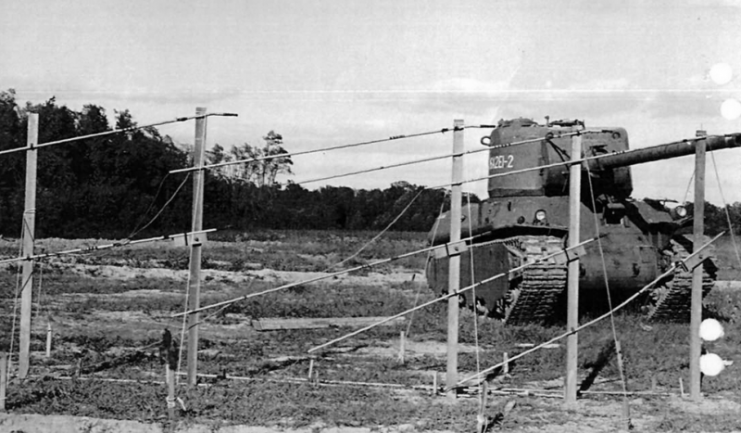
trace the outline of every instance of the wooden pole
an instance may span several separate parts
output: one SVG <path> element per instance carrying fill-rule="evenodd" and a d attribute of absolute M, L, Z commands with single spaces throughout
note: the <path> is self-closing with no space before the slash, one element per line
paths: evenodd
<path fill-rule="evenodd" d="M 0 352 L 0 411 L 3 412 L 5 411 L 6 389 L 7 385 L 8 363 L 8 356 L 6 352 Z"/>
<path fill-rule="evenodd" d="M 190 254 L 190 276 L 188 292 L 188 310 L 192 311 L 200 308 L 201 264 L 201 242 L 197 240 L 197 235 L 193 235 Z M 197 363 L 199 320 L 199 313 L 191 313 L 188 317 L 188 345 L 187 354 L 188 376 L 188 384 L 194 386 L 197 382 Z M 192 232 L 202 231 L 204 175 L 202 170 L 194 171 L 193 188 L 193 199 Z M 194 166 L 201 167 L 204 161 L 206 134 L 206 117 L 196 118 L 194 154 Z M 204 116 L 206 112 L 206 107 L 197 107 L 196 116 Z"/>
<path fill-rule="evenodd" d="M 462 195 L 463 165 L 462 154 L 464 150 L 463 133 L 464 121 L 459 119 L 454 121 L 452 180 L 450 223 L 450 242 L 458 242 L 461 237 L 461 209 Z M 447 365 L 446 385 L 449 390 L 448 396 L 452 399 L 456 398 L 455 386 L 457 382 L 459 310 L 459 300 L 457 296 L 451 296 L 448 301 Z M 455 294 L 460 288 L 460 254 L 453 254 L 449 260 L 449 294 Z"/>
<path fill-rule="evenodd" d="M 568 247 L 573 247 L 579 244 L 581 196 L 581 175 L 582 171 L 580 163 L 575 163 L 570 166 L 569 195 L 569 208 L 570 216 L 568 240 Z M 565 402 L 567 406 L 575 406 L 577 393 L 578 334 L 575 333 L 567 337 L 567 345 L 565 387 Z M 578 312 L 579 272 L 579 259 L 569 261 L 568 268 L 568 293 L 567 330 L 571 331 L 578 328 Z M 571 157 L 572 161 L 580 159 L 582 151 L 582 135 L 576 135 L 572 137 Z"/>
<path fill-rule="evenodd" d="M 699 331 L 702 318 L 702 292 L 703 266 L 702 264 L 693 269 L 691 303 L 690 344 L 690 398 L 696 402 L 702 401 L 701 386 L 701 375 L 699 363 L 701 354 L 701 342 Z M 694 234 L 694 249 L 698 248 L 703 244 L 704 228 L 705 172 L 706 140 L 697 140 L 695 146 L 695 181 L 693 230 Z"/>
<path fill-rule="evenodd" d="M 25 207 L 23 218 L 22 255 L 26 257 L 34 255 L 34 245 L 36 194 L 37 162 L 37 151 L 35 147 L 38 142 L 38 123 L 39 115 L 35 113 L 28 113 L 27 142 L 28 149 L 26 152 L 27 156 L 25 194 Z M 30 365 L 30 345 L 31 323 L 32 303 L 33 261 L 28 260 L 23 262 L 22 274 L 21 310 L 20 329 L 19 363 L 18 378 L 26 379 Z"/>

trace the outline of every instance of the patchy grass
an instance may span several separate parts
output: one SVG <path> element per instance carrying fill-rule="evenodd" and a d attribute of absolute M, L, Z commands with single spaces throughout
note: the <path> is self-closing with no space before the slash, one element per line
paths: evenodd
<path fill-rule="evenodd" d="M 250 377 L 249 381 L 214 380 L 213 386 L 179 390 L 189 409 L 181 415 L 188 420 L 280 426 L 294 428 L 321 422 L 331 426 L 374 426 L 412 424 L 416 430 L 474 430 L 477 401 L 465 398 L 454 405 L 419 392 L 350 387 L 330 387 L 270 382 L 285 377 L 307 377 L 309 365 L 307 349 L 349 333 L 347 328 L 313 329 L 257 333 L 244 322 L 262 317 L 390 316 L 434 297 L 421 280 L 379 284 L 368 274 L 349 281 L 335 280 L 305 285 L 236 303 L 218 312 L 204 314 L 200 341 L 199 372 Z M 115 360 L 143 346 L 155 344 L 142 356 L 89 377 L 160 380 L 162 371 L 156 344 L 166 327 L 179 339 L 181 320 L 168 317 L 184 308 L 185 281 L 174 278 L 137 278 L 136 269 L 163 267 L 187 269 L 187 252 L 165 243 L 78 257 L 43 268 L 41 317 L 51 317 L 56 331 L 52 359 L 35 358 L 33 373 L 47 376 L 11 388 L 8 401 L 11 411 L 66 414 L 156 421 L 165 414 L 164 385 L 53 379 L 50 375 L 71 374 L 78 364 L 84 368 Z M 397 360 L 399 331 L 406 330 L 410 342 L 444 347 L 447 338 L 446 303 L 439 303 L 410 315 L 402 326 L 380 327 L 351 338 L 313 358 L 321 379 L 399 384 L 410 386 L 431 385 L 431 372 L 444 373 L 446 357 L 434 351 L 409 352 L 403 364 Z M 240 277 L 257 262 L 262 267 L 295 271 L 322 270 L 357 251 L 373 234 L 272 232 L 212 241 L 204 249 L 204 266 L 223 270 Z M 679 377 L 688 385 L 688 324 L 655 324 L 647 331 L 633 315 L 616 316 L 617 338 L 621 341 L 628 391 L 649 391 L 654 380 L 660 392 L 678 393 Z M 491 320 L 481 320 L 465 310 L 460 317 L 459 342 L 468 348 L 459 354 L 459 371 L 466 374 L 499 363 L 505 351 L 510 358 L 527 349 L 521 344 L 538 344 L 562 333 L 564 327 L 506 326 Z M 546 389 L 559 393 L 564 371 L 565 341 L 557 347 L 543 350 L 513 362 L 511 377 L 499 378 L 494 387 Z M 741 347 L 737 344 L 741 323 L 724 321 L 727 337 L 705 348 L 737 363 L 715 378 L 705 377 L 702 390 L 709 396 L 721 396 L 736 401 L 741 385 Z M 543 429 L 587 418 L 533 398 L 520 398 L 511 427 Z M 640 410 L 650 414 L 646 431 L 696 430 L 702 428 L 701 417 L 663 406 L 663 399 L 647 399 Z M 254 279 L 249 284 L 220 277 L 203 282 L 201 306 L 274 287 L 280 283 Z M 582 378 L 592 369 L 613 334 L 608 320 L 579 334 L 579 365 Z M 380 241 L 352 262 L 361 263 L 424 247 L 424 235 L 400 235 L 398 239 Z M 17 276 L 15 267 L 0 268 L 0 325 L 8 331 Z M 134 275 L 128 279 L 113 279 L 94 273 L 71 273 L 67 267 L 76 263 L 134 267 Z M 732 311 L 741 299 L 737 289 L 716 291 L 706 300 L 720 313 Z M 619 390 L 617 363 L 613 357 L 599 374 L 595 389 Z M 721 431 L 735 425 L 724 413 L 708 414 L 708 426 Z M 46 322 L 34 324 L 31 351 L 43 351 Z M 393 264 L 421 274 L 425 255 L 412 261 Z M 51 240 L 47 248 L 67 249 L 82 241 Z M 274 359 L 287 356 L 303 357 L 292 363 L 276 364 Z M 0 348 L 9 347 L 9 332 L 0 333 Z M 0 255 L 11 255 L 5 242 L 0 245 Z M 614 408 L 614 417 L 619 417 L 619 405 Z M 478 344 L 479 352 L 467 350 Z"/>

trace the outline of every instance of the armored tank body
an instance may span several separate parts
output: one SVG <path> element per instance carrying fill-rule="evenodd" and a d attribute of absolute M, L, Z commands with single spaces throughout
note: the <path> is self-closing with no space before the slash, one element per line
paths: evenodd
<path fill-rule="evenodd" d="M 598 242 L 586 245 L 586 254 L 580 258 L 580 314 L 597 312 L 606 308 L 606 285 L 614 303 L 631 296 L 693 250 L 692 236 L 683 234 L 692 221 L 682 205 L 669 209 L 663 201 L 632 199 L 631 165 L 694 154 L 693 139 L 629 151 L 628 135 L 624 128 L 586 128 L 581 121 L 553 121 L 542 125 L 528 119 L 520 118 L 501 122 L 481 142 L 490 148 L 489 171 L 491 175 L 550 165 L 570 160 L 572 134 L 578 131 L 582 134 L 582 157 L 601 157 L 582 163 L 581 225 L 579 235 L 582 240 L 601 235 L 605 274 Z M 489 178 L 488 187 L 489 198 L 481 203 L 463 207 L 462 238 L 475 237 L 461 257 L 461 288 L 565 249 L 569 222 L 569 165 L 559 165 L 510 175 Z M 568 266 L 549 259 L 477 287 L 474 300 L 470 290 L 460 300 L 480 313 L 514 324 L 529 323 L 546 323 L 565 316 L 565 297 Z M 678 270 L 653 288 L 639 304 L 647 319 L 661 321 L 688 321 L 690 316 L 691 272 Z M 448 277 L 448 258 L 430 259 L 426 269 L 428 284 L 436 293 L 447 293 Z M 429 235 L 431 245 L 446 243 L 450 238 L 450 213 L 445 213 L 436 222 Z M 707 151 L 741 146 L 741 134 L 707 137 Z M 706 294 L 713 287 L 717 269 L 712 258 L 703 261 L 704 273 L 703 290 Z M 520 145 L 507 145 L 526 140 L 534 142 Z"/>

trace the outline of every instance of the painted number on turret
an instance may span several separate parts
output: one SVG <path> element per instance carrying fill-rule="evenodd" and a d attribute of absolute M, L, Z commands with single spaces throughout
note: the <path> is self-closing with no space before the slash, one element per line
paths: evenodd
<path fill-rule="evenodd" d="M 514 158 L 513 155 L 499 155 L 490 158 L 489 163 L 489 168 L 494 169 L 513 168 L 513 162 Z"/>

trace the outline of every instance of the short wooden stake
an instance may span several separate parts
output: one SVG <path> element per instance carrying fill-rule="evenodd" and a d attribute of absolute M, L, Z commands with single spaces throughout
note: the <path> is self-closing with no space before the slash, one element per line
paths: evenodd
<path fill-rule="evenodd" d="M 400 346 L 399 359 L 400 363 L 404 364 L 405 360 L 405 332 L 401 330 L 400 335 Z"/>
<path fill-rule="evenodd" d="M 166 400 L 168 412 L 169 419 L 174 420 L 175 418 L 176 399 L 175 398 L 175 382 L 174 371 L 170 368 L 169 363 L 165 363 L 166 375 L 166 382 L 168 386 L 168 394 Z"/>
<path fill-rule="evenodd" d="M 433 373 L 433 380 L 432 395 L 435 396 L 437 395 L 438 391 L 438 375 L 436 371 L 434 372 Z"/>
<path fill-rule="evenodd" d="M 310 381 L 312 380 L 313 368 L 314 364 L 314 360 L 312 359 L 311 358 L 309 366 L 308 379 Z"/>
<path fill-rule="evenodd" d="M 680 397 L 684 397 L 685 393 L 684 392 L 683 381 L 681 377 L 679 379 Z"/>
<path fill-rule="evenodd" d="M 7 385 L 8 361 L 8 356 L 6 352 L 0 352 L 0 411 L 5 412 L 6 389 Z"/>
<path fill-rule="evenodd" d="M 46 346 L 46 357 L 49 358 L 51 357 L 52 335 L 52 328 L 50 322 L 48 322 L 47 325 Z"/>
<path fill-rule="evenodd" d="M 507 351 L 506 353 L 505 351 L 503 354 L 503 370 L 502 370 L 504 375 L 508 375 L 509 373 L 509 367 L 508 360 L 509 360 Z"/>
<path fill-rule="evenodd" d="M 652 376 L 651 379 L 651 391 L 654 392 L 656 391 L 657 387 L 657 381 L 656 376 Z"/>

